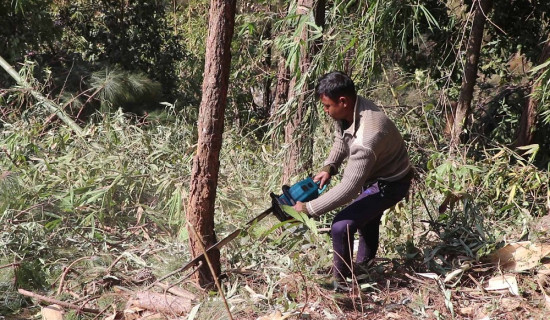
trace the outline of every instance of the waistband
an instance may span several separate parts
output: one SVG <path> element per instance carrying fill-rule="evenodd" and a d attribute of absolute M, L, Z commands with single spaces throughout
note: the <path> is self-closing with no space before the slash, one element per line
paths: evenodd
<path fill-rule="evenodd" d="M 387 184 L 396 183 L 410 182 L 414 177 L 414 171 L 416 171 L 412 168 L 406 173 L 408 174 L 404 175 L 401 179 L 395 181 L 379 180 L 377 181 L 379 182 Z"/>

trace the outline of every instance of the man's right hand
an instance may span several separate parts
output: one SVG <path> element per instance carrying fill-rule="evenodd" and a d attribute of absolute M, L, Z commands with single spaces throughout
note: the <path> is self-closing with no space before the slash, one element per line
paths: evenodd
<path fill-rule="evenodd" d="M 320 182 L 319 189 L 323 188 L 325 184 L 329 181 L 331 177 L 330 173 L 329 173 L 325 171 L 322 171 L 318 173 L 313 179 L 314 182 Z"/>

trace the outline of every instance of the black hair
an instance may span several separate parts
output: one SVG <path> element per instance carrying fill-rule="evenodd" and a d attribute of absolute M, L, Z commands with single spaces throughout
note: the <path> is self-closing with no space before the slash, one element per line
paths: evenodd
<path fill-rule="evenodd" d="M 317 98 L 320 98 L 321 95 L 325 95 L 331 99 L 336 101 L 339 97 L 344 96 L 355 98 L 356 94 L 355 86 L 353 82 L 349 76 L 342 72 L 338 71 L 334 71 L 324 75 L 320 78 L 317 85 L 315 89 Z"/>

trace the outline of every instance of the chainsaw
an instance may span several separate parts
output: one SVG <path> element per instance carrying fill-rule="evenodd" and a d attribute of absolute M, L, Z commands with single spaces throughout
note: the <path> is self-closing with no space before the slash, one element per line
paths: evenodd
<path fill-rule="evenodd" d="M 325 189 L 326 185 L 319 189 L 319 182 L 314 182 L 312 178 L 309 177 L 291 186 L 286 185 L 282 186 L 282 194 L 278 195 L 271 193 L 270 194 L 272 201 L 272 206 L 261 213 L 246 223 L 244 227 L 233 232 L 207 249 L 206 252 L 218 250 L 238 236 L 242 232 L 272 213 L 273 213 L 278 220 L 282 222 L 289 221 L 293 219 L 288 213 L 286 213 L 283 206 L 291 206 L 295 205 L 297 201 L 304 202 L 310 201 L 317 198 Z M 196 257 L 176 271 L 179 272 L 183 272 L 194 266 L 204 258 L 204 253 Z"/>
<path fill-rule="evenodd" d="M 326 189 L 326 184 L 323 188 L 319 188 L 320 182 L 314 182 L 312 178 L 309 177 L 291 186 L 283 185 L 282 188 L 282 195 L 277 195 L 272 192 L 270 194 L 272 201 L 272 206 L 273 214 L 282 222 L 293 219 L 283 210 L 281 206 L 282 205 L 294 206 L 298 201 L 303 202 L 307 202 L 315 199 Z"/>

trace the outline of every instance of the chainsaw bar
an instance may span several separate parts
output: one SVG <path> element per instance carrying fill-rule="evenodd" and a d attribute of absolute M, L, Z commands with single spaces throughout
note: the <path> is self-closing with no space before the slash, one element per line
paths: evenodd
<path fill-rule="evenodd" d="M 219 250 L 220 249 L 239 235 L 243 231 L 247 229 L 254 224 L 258 222 L 264 218 L 268 215 L 273 212 L 274 208 L 270 207 L 246 223 L 246 225 L 242 228 L 238 229 L 234 231 L 230 234 L 207 249 L 206 250 L 207 254 L 215 249 Z M 196 265 L 200 260 L 204 258 L 204 253 L 199 255 L 193 259 L 181 268 L 180 267 L 179 272 L 183 272 Z"/>

